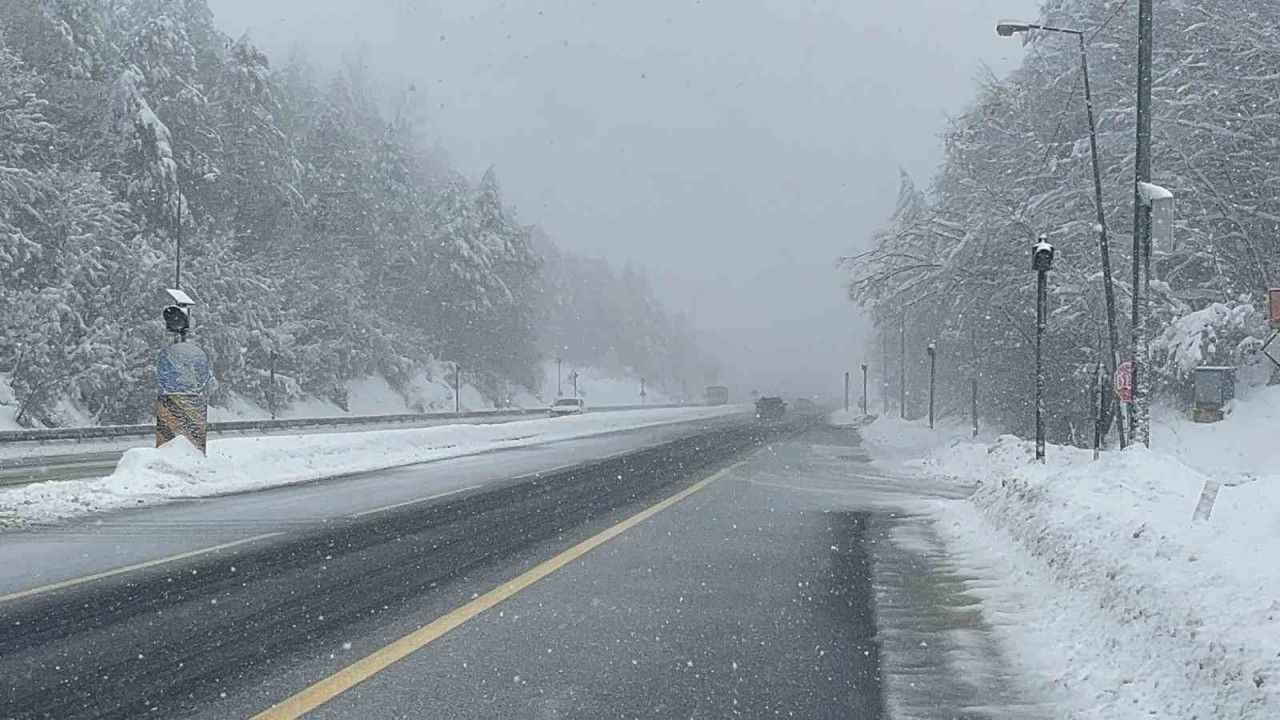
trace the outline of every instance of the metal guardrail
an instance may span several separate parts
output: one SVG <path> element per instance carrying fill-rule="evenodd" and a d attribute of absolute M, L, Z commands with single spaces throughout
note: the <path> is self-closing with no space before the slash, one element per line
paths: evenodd
<path fill-rule="evenodd" d="M 548 408 L 543 407 L 450 412 L 445 412 L 282 419 L 224 421 L 208 423 L 209 434 L 260 432 L 310 428 L 373 425 L 389 425 L 453 419 L 472 419 L 489 417 L 540 416 L 547 414 Z M 0 431 L 0 444 L 25 442 L 76 441 L 152 436 L 157 431 L 154 424 L 140 425 L 113 425 L 89 427 L 48 428 Z M 692 407 L 679 404 L 655 404 L 651 405 L 632 405 L 589 408 L 587 412 L 608 412 L 629 410 Z"/>

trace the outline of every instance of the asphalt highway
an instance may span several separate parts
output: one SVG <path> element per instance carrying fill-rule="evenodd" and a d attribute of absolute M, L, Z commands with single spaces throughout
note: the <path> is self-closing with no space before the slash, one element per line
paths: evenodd
<path fill-rule="evenodd" d="M 921 717 L 1034 717 L 1012 689 L 997 694 L 960 681 L 947 640 L 952 623 L 973 637 L 972 602 L 931 558 L 890 542 L 910 518 L 894 510 L 906 496 L 961 497 L 962 492 L 874 474 L 851 431 L 823 430 L 812 417 L 765 424 L 741 418 L 662 430 L 663 434 L 613 438 L 611 446 L 570 445 L 554 452 L 582 455 L 577 464 L 533 472 L 519 471 L 553 461 L 550 455 L 501 454 L 208 502 L 114 517 L 101 532 L 114 543 L 131 519 L 201 514 L 219 528 L 255 498 L 280 512 L 351 494 L 368 495 L 422 475 L 456 473 L 456 484 L 435 495 L 386 504 L 387 494 L 349 514 L 304 513 L 215 537 L 217 550 L 196 550 L 119 573 L 64 578 L 41 588 L 0 576 L 0 718 L 437 718 L 881 718 L 892 708 L 923 708 Z M 991 688 L 1012 685 L 993 646 L 979 660 Z M 88 549 L 97 531 L 88 524 L 62 533 Z M 1000 703 L 1017 708 L 1012 716 L 995 712 Z M 478 466 L 495 478 L 477 484 Z M 105 566 L 99 557 L 79 572 Z"/>

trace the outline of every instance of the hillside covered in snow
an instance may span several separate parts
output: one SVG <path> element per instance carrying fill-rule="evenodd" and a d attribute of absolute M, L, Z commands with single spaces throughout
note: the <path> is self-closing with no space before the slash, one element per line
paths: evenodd
<path fill-rule="evenodd" d="M 384 383 L 410 405 L 434 406 L 454 364 L 462 365 L 472 404 L 500 404 L 519 394 L 544 394 L 545 366 L 555 359 L 601 369 L 613 378 L 638 377 L 671 392 L 703 381 L 708 368 L 685 321 L 661 307 L 642 272 L 570 254 L 507 205 L 493 169 L 477 180 L 461 176 L 434 152 L 412 87 L 390 96 L 355 62 L 328 76 L 296 58 L 276 64 L 248 40 L 224 36 L 204 0 L 17 2 L 0 14 L 0 278 L 0 360 L 7 424 L 29 426 L 140 421 L 152 411 L 154 355 L 167 339 L 160 319 L 164 288 L 175 285 L 177 247 L 181 243 L 181 287 L 196 299 L 192 336 L 211 356 L 217 385 L 211 402 L 221 408 L 303 408 L 318 402 L 345 410 L 368 394 L 361 383 Z"/>

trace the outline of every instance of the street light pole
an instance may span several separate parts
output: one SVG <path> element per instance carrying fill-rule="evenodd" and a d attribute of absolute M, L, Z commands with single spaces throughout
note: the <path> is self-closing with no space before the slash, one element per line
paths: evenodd
<path fill-rule="evenodd" d="M 1035 351 L 1035 410 L 1036 460 L 1043 463 L 1045 459 L 1045 448 L 1046 444 L 1044 418 L 1044 396 L 1046 384 L 1044 369 L 1042 348 L 1047 316 L 1047 273 L 1051 268 L 1054 251 L 1053 246 L 1048 243 L 1043 234 L 1033 249 L 1033 268 L 1037 273 L 1037 321 Z"/>
<path fill-rule="evenodd" d="M 1108 230 L 1103 195 L 1096 125 L 1088 65 L 1086 34 L 1080 30 L 1033 24 L 1004 21 L 997 25 L 997 33 L 1003 37 L 1034 30 L 1074 35 L 1078 41 L 1089 132 L 1098 237 L 1110 351 L 1107 355 L 1108 369 L 1113 375 L 1120 362 L 1120 344 Z M 1117 422 L 1121 448 L 1126 446 L 1125 428 L 1122 422 Z"/>
<path fill-rule="evenodd" d="M 556 359 L 557 367 L 557 397 L 561 397 L 563 395 L 562 390 L 562 374 L 561 370 L 562 366 L 562 358 L 558 356 Z"/>
<path fill-rule="evenodd" d="M 1152 86 L 1153 6 L 1152 0 L 1139 0 L 1138 78 L 1137 83 L 1137 116 L 1135 168 L 1133 242 L 1132 251 L 1132 311 L 1131 324 L 1133 359 L 1133 382 L 1131 432 L 1133 441 L 1150 446 L 1149 415 L 1149 400 L 1143 384 L 1149 384 L 1149 367 L 1145 366 L 1147 359 L 1147 305 L 1150 293 L 1144 292 L 1141 276 L 1143 259 L 1149 261 L 1151 230 L 1149 202 L 1144 202 L 1141 193 L 1142 184 L 1151 182 L 1151 120 Z"/>

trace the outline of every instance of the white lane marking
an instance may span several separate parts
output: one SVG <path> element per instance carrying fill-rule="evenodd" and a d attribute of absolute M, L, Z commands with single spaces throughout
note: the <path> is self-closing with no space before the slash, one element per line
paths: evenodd
<path fill-rule="evenodd" d="M 472 485 L 425 497 L 414 499 L 393 504 L 370 509 L 348 515 L 348 518 L 355 519 L 374 514 L 394 509 L 441 498 L 457 494 L 471 490 L 482 488 L 484 485 Z"/>
<path fill-rule="evenodd" d="M 53 583 L 0 596 L 0 603 L 7 602 L 76 586 L 103 579 L 161 565 L 243 545 L 285 534 L 281 532 L 271 532 L 192 551 L 121 567 L 106 571 Z"/>

